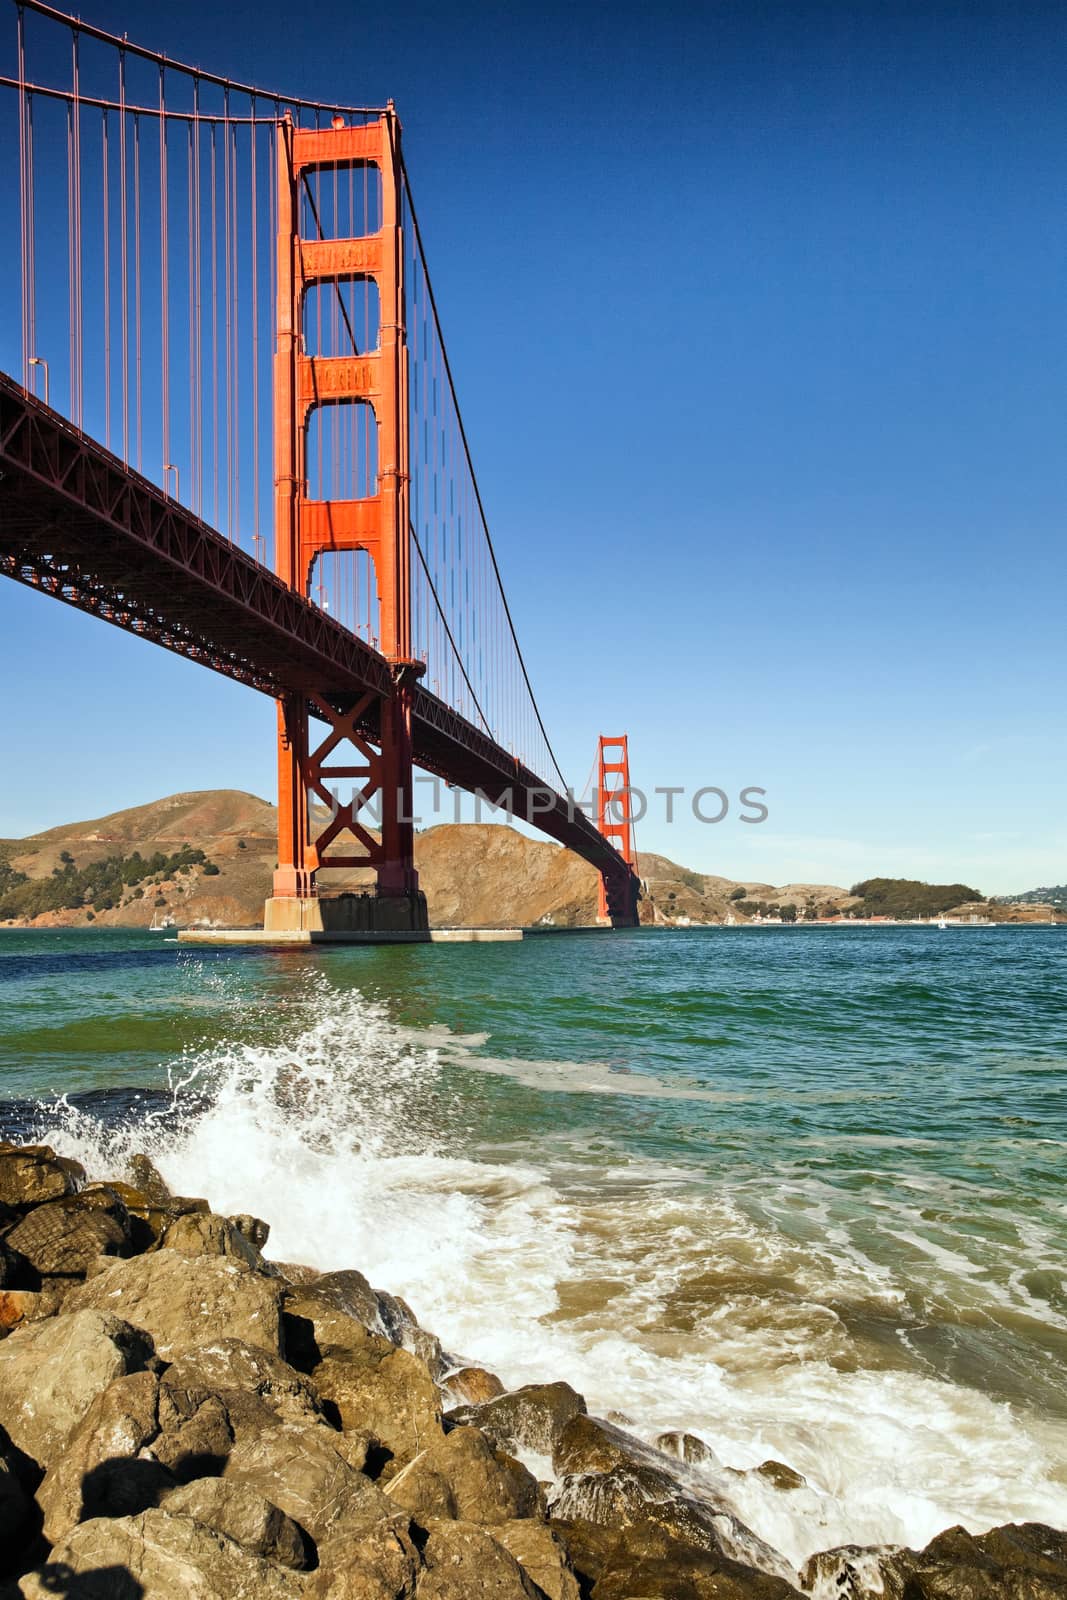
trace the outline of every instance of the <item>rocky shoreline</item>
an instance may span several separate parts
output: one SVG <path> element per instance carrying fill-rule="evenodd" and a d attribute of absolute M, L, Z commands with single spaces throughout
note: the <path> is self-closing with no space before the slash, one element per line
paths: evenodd
<path fill-rule="evenodd" d="M 266 1260 L 267 1226 L 251 1216 L 216 1216 L 206 1200 L 174 1196 L 143 1156 L 120 1180 L 90 1183 L 79 1166 L 46 1146 L 0 1146 L 0 1600 L 65 1595 L 85 1600 L 587 1600 L 966 1600 L 1067 1600 L 1067 1535 L 1037 1524 L 1011 1525 L 977 1537 L 950 1528 L 921 1551 L 850 1547 L 815 1555 L 799 1573 L 732 1513 L 700 1468 L 712 1452 L 692 1434 L 663 1434 L 652 1446 L 587 1411 L 585 1400 L 562 1380 L 507 1391 L 500 1378 L 445 1351 L 401 1299 L 373 1288 L 357 1270 L 326 1273 Z M 785 1492 L 804 1481 L 783 1462 L 758 1467 Z"/>

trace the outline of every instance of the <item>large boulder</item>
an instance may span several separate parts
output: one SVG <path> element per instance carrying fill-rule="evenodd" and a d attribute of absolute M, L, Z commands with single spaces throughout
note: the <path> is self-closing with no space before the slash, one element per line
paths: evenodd
<path fill-rule="evenodd" d="M 867 1600 L 868 1596 L 886 1600 L 1064 1600 L 1067 1595 L 1067 1535 L 1040 1524 L 1010 1524 L 975 1537 L 961 1527 L 953 1527 L 935 1537 L 922 1551 L 891 1548 L 844 1547 L 814 1555 L 801 1571 L 800 1580 L 804 1590 L 830 1593 L 844 1600 Z"/>
<path fill-rule="evenodd" d="M 384 1355 L 376 1340 L 375 1346 L 328 1355 L 314 1370 L 311 1378 L 320 1397 L 334 1406 L 342 1429 L 361 1429 L 375 1436 L 398 1463 L 409 1462 L 442 1433 L 440 1395 L 425 1362 L 411 1352 L 386 1343 Z"/>
<path fill-rule="evenodd" d="M 26 1213 L 6 1235 L 6 1246 L 30 1272 L 24 1279 L 26 1286 L 38 1287 L 41 1278 L 81 1280 L 98 1256 L 120 1256 L 129 1254 L 132 1248 L 131 1218 L 117 1191 L 108 1186 L 96 1185 L 75 1195 L 41 1204 Z"/>
<path fill-rule="evenodd" d="M 49 1600 L 58 1593 L 84 1600 L 292 1600 L 302 1592 L 302 1582 L 293 1572 L 246 1550 L 222 1533 L 188 1517 L 153 1508 L 135 1517 L 93 1519 L 75 1528 L 68 1539 L 54 1549 L 47 1564 L 23 1578 L 18 1589 L 25 1600 Z"/>
<path fill-rule="evenodd" d="M 368 1349 L 375 1338 L 408 1350 L 425 1362 L 435 1378 L 447 1368 L 438 1338 L 421 1328 L 406 1301 L 384 1291 L 376 1291 L 361 1273 L 351 1270 L 315 1275 L 311 1283 L 301 1284 L 301 1270 L 287 1267 L 282 1270 L 292 1284 L 284 1305 L 287 1350 L 295 1364 L 309 1371 L 326 1356 L 341 1351 L 358 1352 Z"/>
<path fill-rule="evenodd" d="M 145 1367 L 153 1357 L 152 1341 L 143 1331 L 102 1310 L 87 1307 L 44 1322 L 22 1324 L 0 1343 L 0 1422 L 16 1446 L 42 1467 L 47 1467 L 66 1444 L 75 1427 L 88 1412 L 97 1395 L 117 1378 Z"/>
<path fill-rule="evenodd" d="M 512 1452 L 523 1448 L 551 1458 L 561 1436 L 572 1421 L 586 1412 L 585 1399 L 565 1382 L 548 1384 L 524 1386 L 477 1405 L 462 1406 L 448 1413 L 448 1420 L 453 1423 L 476 1426 L 489 1436 L 497 1445 Z"/>
<path fill-rule="evenodd" d="M 422 1553 L 426 1569 L 419 1578 L 417 1589 L 418 1600 L 544 1600 L 531 1579 L 511 1554 L 485 1530 L 467 1523 L 444 1521 L 431 1523 Z"/>
<path fill-rule="evenodd" d="M 225 1535 L 246 1551 L 296 1571 L 304 1570 L 308 1562 L 304 1536 L 295 1522 L 249 1485 L 205 1476 L 175 1489 L 164 1495 L 163 1506 L 169 1514 L 186 1516 Z"/>
<path fill-rule="evenodd" d="M 640 1522 L 620 1529 L 600 1528 L 578 1520 L 550 1524 L 566 1545 L 575 1570 L 582 1582 L 582 1594 L 593 1600 L 800 1600 L 800 1593 L 789 1580 L 674 1539 L 662 1528 Z"/>
<path fill-rule="evenodd" d="M 71 1432 L 62 1451 L 56 1454 L 36 1496 L 44 1516 L 44 1534 L 52 1544 L 59 1542 L 81 1521 L 98 1517 L 134 1515 L 156 1504 L 161 1491 L 175 1482 L 171 1472 L 153 1459 L 140 1455 L 159 1436 L 159 1379 L 153 1372 L 141 1371 L 117 1378 L 95 1398 Z"/>
<path fill-rule="evenodd" d="M 281 1284 L 223 1256 L 188 1258 L 164 1248 L 151 1254 L 109 1264 L 73 1290 L 65 1301 L 65 1310 L 106 1309 L 150 1333 L 160 1357 L 171 1362 L 224 1331 L 230 1336 L 277 1355 L 281 1354 Z"/>
<path fill-rule="evenodd" d="M 346 1537 L 346 1530 L 397 1515 L 397 1507 L 376 1486 L 350 1465 L 336 1445 L 337 1434 L 324 1424 L 309 1426 L 280 1422 L 276 1426 L 235 1441 L 223 1470 L 224 1480 L 248 1484 L 300 1526 L 320 1545 Z M 320 1561 L 325 1564 L 324 1552 L 320 1549 Z"/>
<path fill-rule="evenodd" d="M 559 1476 L 587 1473 L 605 1473 L 617 1466 L 634 1464 L 667 1465 L 662 1452 L 644 1443 L 617 1426 L 602 1419 L 586 1415 L 584 1411 L 571 1417 L 557 1437 L 552 1455 L 554 1472 Z"/>
<path fill-rule="evenodd" d="M 265 1262 L 258 1248 L 233 1220 L 211 1213 L 192 1212 L 179 1216 L 167 1226 L 162 1239 L 163 1247 L 193 1259 L 206 1256 L 223 1257 L 249 1270 L 261 1272 L 271 1276 L 278 1276 L 277 1270 Z"/>
<path fill-rule="evenodd" d="M 239 1434 L 245 1425 L 258 1426 L 275 1418 L 298 1423 L 315 1423 L 323 1420 L 323 1407 L 309 1379 L 273 1353 L 229 1336 L 200 1345 L 179 1357 L 167 1370 L 165 1382 L 169 1396 L 184 1396 L 186 1404 L 195 1404 L 215 1395 L 226 1407 L 232 1427 Z"/>
<path fill-rule="evenodd" d="M 550 1526 L 533 1516 L 492 1526 L 489 1530 L 493 1538 L 511 1554 L 538 1588 L 550 1600 L 580 1600 L 580 1591 L 577 1579 L 571 1567 L 566 1548 Z"/>
<path fill-rule="evenodd" d="M 443 1392 L 455 1407 L 484 1404 L 506 1394 L 505 1384 L 493 1373 L 478 1366 L 467 1365 L 446 1372 L 439 1381 Z"/>
<path fill-rule="evenodd" d="M 421 1525 L 428 1518 L 459 1520 L 481 1524 L 499 1524 L 534 1515 L 538 1508 L 538 1485 L 530 1473 L 516 1461 L 494 1449 L 484 1435 L 474 1428 L 460 1427 L 436 1439 L 388 1483 L 387 1495 L 407 1510 Z"/>
<path fill-rule="evenodd" d="M 85 1181 L 85 1169 L 76 1161 L 60 1157 L 48 1146 L 17 1146 L 0 1143 L 0 1205 L 20 1209 L 32 1207 L 73 1194 L 78 1184 Z"/>
<path fill-rule="evenodd" d="M 636 1524 L 660 1529 L 669 1537 L 694 1548 L 755 1566 L 783 1577 L 792 1576 L 792 1569 L 783 1557 L 738 1519 L 731 1509 L 710 1496 L 683 1484 L 672 1474 L 647 1464 L 633 1463 L 613 1467 L 609 1472 L 566 1475 L 553 1489 L 548 1500 L 551 1514 L 566 1520 L 579 1518 L 614 1529 Z"/>
<path fill-rule="evenodd" d="M 332 1543 L 327 1553 L 327 1559 L 312 1578 L 306 1591 L 307 1600 L 410 1600 L 414 1597 L 421 1561 L 406 1520 L 401 1516 L 350 1528 Z"/>

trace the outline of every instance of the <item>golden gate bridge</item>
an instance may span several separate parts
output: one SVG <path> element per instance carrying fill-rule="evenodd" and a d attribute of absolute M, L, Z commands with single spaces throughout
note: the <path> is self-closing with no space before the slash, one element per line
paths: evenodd
<path fill-rule="evenodd" d="M 566 785 L 533 692 L 474 470 L 425 255 L 395 109 L 298 100 L 185 65 L 33 0 L 17 3 L 0 83 L 6 162 L 0 206 L 9 216 L 6 303 L 21 310 L 0 336 L 0 573 L 270 695 L 277 702 L 279 852 L 264 928 L 276 934 L 323 927 L 319 874 L 332 868 L 373 870 L 376 893 L 360 898 L 362 928 L 416 936 L 428 921 L 414 861 L 413 784 L 416 766 L 513 813 L 589 861 L 600 872 L 600 921 L 635 925 L 638 887 L 626 740 L 600 739 L 592 817 Z"/>

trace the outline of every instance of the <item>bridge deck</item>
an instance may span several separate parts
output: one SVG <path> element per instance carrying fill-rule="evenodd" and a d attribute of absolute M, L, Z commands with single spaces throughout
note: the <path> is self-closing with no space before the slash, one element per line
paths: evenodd
<path fill-rule="evenodd" d="M 369 690 L 379 697 L 392 692 L 389 662 L 359 637 L 287 587 L 279 578 L 50 408 L 30 396 L 9 376 L 0 372 L 0 572 L 269 695 L 318 693 L 339 709 L 348 707 Z M 600 869 L 620 871 L 621 859 L 589 818 L 466 719 L 420 685 L 414 707 L 414 752 L 417 765 L 464 789 L 498 800 L 510 790 L 518 815 L 536 806 L 535 826 Z M 377 732 L 372 712 L 365 731 Z"/>

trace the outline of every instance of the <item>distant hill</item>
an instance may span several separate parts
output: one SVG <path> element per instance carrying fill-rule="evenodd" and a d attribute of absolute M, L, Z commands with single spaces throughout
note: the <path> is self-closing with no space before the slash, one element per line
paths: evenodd
<path fill-rule="evenodd" d="M 65 824 L 20 840 L 0 840 L 0 921 L 35 926 L 144 926 L 172 920 L 177 925 L 246 927 L 260 924 L 276 861 L 276 810 L 256 795 L 230 790 L 181 793 L 92 820 Z M 589 924 L 596 918 L 597 874 L 587 863 L 550 842 L 533 839 L 498 823 L 437 826 L 416 834 L 416 861 L 433 923 L 439 926 Z M 1067 891 L 1034 890 L 1019 904 L 988 903 L 966 885 L 930 886 L 903 880 L 868 880 L 851 891 L 835 885 L 796 883 L 780 886 L 696 872 L 655 853 L 642 853 L 639 867 L 646 886 L 640 913 L 646 923 L 678 925 L 771 920 L 801 921 L 853 915 L 915 915 L 919 896 L 926 915 L 942 910 L 978 913 L 998 921 L 1048 921 L 1051 913 L 1037 898 L 1054 892 L 1064 896 L 1062 916 L 1067 920 Z M 328 873 L 320 881 L 326 891 L 369 887 L 369 873 Z M 41 904 L 63 906 L 32 914 Z"/>
<path fill-rule="evenodd" d="M 1000 899 L 998 903 L 1012 903 L 1028 905 L 1046 905 L 1061 909 L 1067 910 L 1067 884 L 1049 887 L 1039 887 L 1017 895 Z"/>

